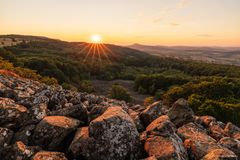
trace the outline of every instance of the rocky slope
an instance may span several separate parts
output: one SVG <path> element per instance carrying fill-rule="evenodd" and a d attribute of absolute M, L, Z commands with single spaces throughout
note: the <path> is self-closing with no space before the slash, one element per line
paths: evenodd
<path fill-rule="evenodd" d="M 207 160 L 218 160 L 222 159 L 237 160 L 240 156 L 240 129 L 230 122 L 226 124 L 218 121 L 213 117 L 209 116 L 195 116 L 184 99 L 180 99 L 172 106 L 166 106 L 161 102 L 157 102 L 147 107 L 139 106 L 141 105 L 129 106 L 126 103 L 91 94 L 81 93 L 65 90 L 58 86 L 52 87 L 33 81 L 16 77 L 12 77 L 4 75 L 0 75 L 0 155 L 2 160 L 61 160 L 72 159 L 103 160 L 132 160 L 136 159 L 155 160 L 196 160 L 200 159 Z"/>

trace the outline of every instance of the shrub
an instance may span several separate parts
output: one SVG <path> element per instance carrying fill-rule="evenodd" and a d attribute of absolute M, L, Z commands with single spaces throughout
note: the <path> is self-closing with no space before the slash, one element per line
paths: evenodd
<path fill-rule="evenodd" d="M 131 102 L 132 100 L 132 99 L 126 88 L 123 87 L 119 85 L 112 85 L 112 86 L 109 92 L 109 97 L 114 99 L 123 100 L 127 102 Z"/>

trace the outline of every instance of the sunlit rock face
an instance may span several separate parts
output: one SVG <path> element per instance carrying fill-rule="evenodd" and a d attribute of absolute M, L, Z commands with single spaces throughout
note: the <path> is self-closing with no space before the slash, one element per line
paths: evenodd
<path fill-rule="evenodd" d="M 111 99 L 101 96 L 62 89 L 62 86 L 49 86 L 28 79 L 24 79 L 17 76 L 5 75 L 0 75 L 0 160 L 76 160 L 80 159 L 95 160 L 137 160 L 141 159 L 150 160 L 219 160 L 226 159 L 235 160 L 239 159 L 240 141 L 240 128 L 230 122 L 225 124 L 219 121 L 215 118 L 207 115 L 201 116 L 196 116 L 188 105 L 186 100 L 180 99 L 171 106 L 166 106 L 160 101 L 146 107 L 138 105 L 129 105 L 124 102 Z"/>

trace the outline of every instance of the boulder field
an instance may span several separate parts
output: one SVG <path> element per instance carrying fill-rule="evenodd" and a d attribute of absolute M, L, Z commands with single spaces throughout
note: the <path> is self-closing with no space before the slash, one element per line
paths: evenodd
<path fill-rule="evenodd" d="M 146 107 L 139 105 L 131 105 L 121 101 L 111 99 L 101 96 L 62 89 L 62 86 L 48 86 L 32 80 L 4 75 L 0 75 L 0 159 L 3 160 L 238 160 L 240 156 L 240 128 L 230 122 L 226 123 L 221 122 L 210 116 L 196 116 L 185 99 L 178 99 L 172 106 L 166 106 L 160 101 L 152 104 Z"/>

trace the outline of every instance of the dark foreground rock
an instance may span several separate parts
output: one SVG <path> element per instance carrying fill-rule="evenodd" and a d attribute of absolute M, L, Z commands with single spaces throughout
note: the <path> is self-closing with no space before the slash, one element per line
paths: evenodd
<path fill-rule="evenodd" d="M 73 153 L 73 157 L 78 158 L 82 156 L 86 157 L 88 159 L 104 159 L 108 160 L 115 159 L 138 159 L 140 152 L 140 145 L 139 134 L 133 121 L 127 113 L 120 107 L 110 107 L 100 116 L 91 122 L 88 127 L 82 128 L 77 132 L 73 141 L 69 149 Z"/>
<path fill-rule="evenodd" d="M 207 115 L 203 116 L 195 116 L 185 99 L 180 99 L 173 104 L 172 107 L 166 106 L 160 101 L 146 107 L 138 105 L 128 105 L 124 102 L 90 94 L 65 90 L 60 86 L 49 86 L 27 79 L 2 75 L 0 75 L 0 159 L 5 160 L 108 160 L 201 160 L 235 160 L 239 159 L 240 153 L 240 128 L 230 122 L 224 123 L 219 121 L 215 118 Z"/>

